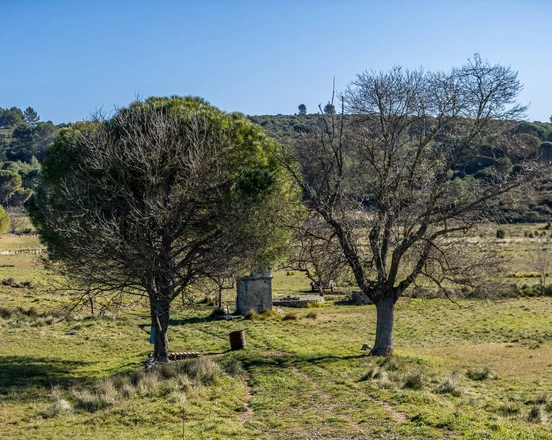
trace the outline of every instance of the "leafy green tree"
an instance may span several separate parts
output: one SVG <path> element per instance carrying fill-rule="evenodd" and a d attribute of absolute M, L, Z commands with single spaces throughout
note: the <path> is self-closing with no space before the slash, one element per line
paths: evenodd
<path fill-rule="evenodd" d="M 9 204 L 11 196 L 21 187 L 22 183 L 21 176 L 17 173 L 12 171 L 6 170 L 0 170 L 0 203 L 5 206 Z"/>
<path fill-rule="evenodd" d="M 28 124 L 32 126 L 37 124 L 40 120 L 40 116 L 38 114 L 32 107 L 28 107 L 24 112 L 24 121 Z"/>
<path fill-rule="evenodd" d="M 325 114 L 329 115 L 334 114 L 335 114 L 335 107 L 332 103 L 328 102 L 325 106 L 323 110 Z"/>
<path fill-rule="evenodd" d="M 24 160 L 31 157 L 33 152 L 35 137 L 33 127 L 24 122 L 20 122 L 14 129 L 12 133 L 12 139 L 7 154 L 8 160 Z"/>
<path fill-rule="evenodd" d="M 540 160 L 545 162 L 552 163 L 552 142 L 542 142 L 539 147 L 537 152 L 537 156 Z"/>
<path fill-rule="evenodd" d="M 289 233 L 278 226 L 277 216 L 286 215 L 295 205 L 298 195 L 279 161 L 267 151 L 275 145 L 260 128 L 240 114 L 225 114 L 198 97 L 150 98 L 119 110 L 111 120 L 81 123 L 61 130 L 47 153 L 43 168 L 44 186 L 39 189 L 30 206 L 31 218 L 52 261 L 61 265 L 71 276 L 71 281 L 87 292 L 143 295 L 149 299 L 155 358 L 166 362 L 169 348 L 167 335 L 171 302 L 178 297 L 189 300 L 192 288 L 200 279 L 223 273 L 234 261 L 242 268 L 266 268 L 283 252 Z"/>
<path fill-rule="evenodd" d="M 300 115 L 306 115 L 307 113 L 307 108 L 305 104 L 301 104 L 298 106 L 299 114 Z"/>
<path fill-rule="evenodd" d="M 14 107 L 8 109 L 4 109 L 0 117 L 0 128 L 11 128 L 24 121 L 24 115 L 20 108 Z"/>
<path fill-rule="evenodd" d="M 10 219 L 7 211 L 1 206 L 0 207 L 0 233 L 5 233 L 8 229 L 10 225 Z"/>
<path fill-rule="evenodd" d="M 22 186 L 29 189 L 34 190 L 38 186 L 39 180 L 39 174 L 41 167 L 40 163 L 36 157 L 32 155 L 30 162 L 14 161 L 16 162 L 9 162 L 6 169 L 17 173 L 21 176 L 22 182 Z"/>

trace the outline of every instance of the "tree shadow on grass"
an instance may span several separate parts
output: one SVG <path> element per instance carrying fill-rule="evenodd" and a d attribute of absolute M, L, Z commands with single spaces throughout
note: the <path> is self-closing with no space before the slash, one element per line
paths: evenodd
<path fill-rule="evenodd" d="M 169 329 L 174 326 L 187 325 L 192 324 L 207 323 L 216 321 L 220 321 L 222 320 L 220 316 L 213 316 L 209 315 L 204 317 L 193 317 L 181 319 L 169 319 Z M 149 323 L 141 324 L 138 327 L 149 334 L 151 326 L 150 322 Z"/>
<path fill-rule="evenodd" d="M 305 365 L 312 365 L 323 366 L 345 360 L 349 360 L 365 358 L 367 354 L 349 355 L 315 354 L 300 355 L 289 353 L 283 353 L 276 356 L 258 354 L 251 356 L 247 354 L 242 354 L 242 363 L 248 368 L 268 366 L 274 367 L 287 368 L 294 366 Z"/>
<path fill-rule="evenodd" d="M 0 356 L 0 393 L 5 395 L 15 392 L 23 392 L 36 387 L 48 387 L 56 385 L 69 385 L 81 380 L 75 377 L 74 371 L 83 366 L 92 364 L 91 362 L 81 361 L 75 361 L 51 358 L 39 357 L 17 356 Z"/>

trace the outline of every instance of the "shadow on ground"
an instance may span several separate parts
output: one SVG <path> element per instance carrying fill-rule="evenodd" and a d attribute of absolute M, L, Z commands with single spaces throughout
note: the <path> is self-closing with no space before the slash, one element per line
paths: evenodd
<path fill-rule="evenodd" d="M 64 385 L 73 383 L 77 380 L 74 375 L 74 371 L 83 366 L 92 364 L 90 362 L 82 361 L 71 361 L 53 358 L 20 356 L 0 356 L 0 394 L 8 394 L 12 392 L 21 391 L 34 387 L 41 386 L 45 386 Z"/>

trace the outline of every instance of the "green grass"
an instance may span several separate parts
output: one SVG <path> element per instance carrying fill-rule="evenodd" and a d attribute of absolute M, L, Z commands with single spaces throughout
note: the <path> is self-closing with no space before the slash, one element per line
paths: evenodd
<path fill-rule="evenodd" d="M 389 438 L 412 439 L 551 439 L 552 397 L 552 298 L 523 298 L 486 302 L 462 300 L 457 305 L 445 300 L 401 299 L 397 304 L 395 334 L 396 354 L 389 358 L 369 358 L 361 348 L 364 343 L 374 343 L 375 311 L 373 306 L 330 305 L 315 309 L 284 309 L 284 313 L 244 320 L 223 321 L 210 318 L 212 307 L 202 306 L 184 311 L 175 301 L 170 333 L 171 349 L 203 353 L 199 361 L 186 362 L 153 376 L 145 376 L 142 365 L 150 349 L 148 315 L 146 307 L 122 310 L 110 316 L 88 316 L 86 309 L 76 311 L 70 319 L 57 321 L 69 299 L 61 293 L 48 294 L 45 275 L 25 253 L 5 268 L 7 276 L 23 282 L 32 272 L 40 285 L 32 289 L 0 287 L 0 322 L 0 439 L 126 439 L 130 438 L 191 439 Z M 273 281 L 277 292 L 295 292 L 309 289 L 303 274 L 276 273 Z M 245 329 L 247 350 L 229 352 L 229 332 Z M 0 255 L 0 265 L 10 256 Z M 19 245 L 13 237 L 10 246 Z"/>

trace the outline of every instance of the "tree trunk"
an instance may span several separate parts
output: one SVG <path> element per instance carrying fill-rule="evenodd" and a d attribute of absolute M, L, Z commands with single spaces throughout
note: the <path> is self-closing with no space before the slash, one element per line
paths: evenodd
<path fill-rule="evenodd" d="M 383 356 L 392 354 L 393 350 L 393 335 L 394 313 L 394 308 L 395 302 L 393 298 L 385 296 L 375 303 L 377 312 L 376 337 L 374 346 L 370 352 L 370 356 Z"/>
<path fill-rule="evenodd" d="M 153 328 L 155 333 L 154 338 L 154 359 L 159 362 L 168 362 L 169 340 L 168 342 L 167 331 L 169 323 L 169 318 L 170 304 L 165 296 L 161 296 L 155 305 L 151 304 L 151 315 Z"/>

